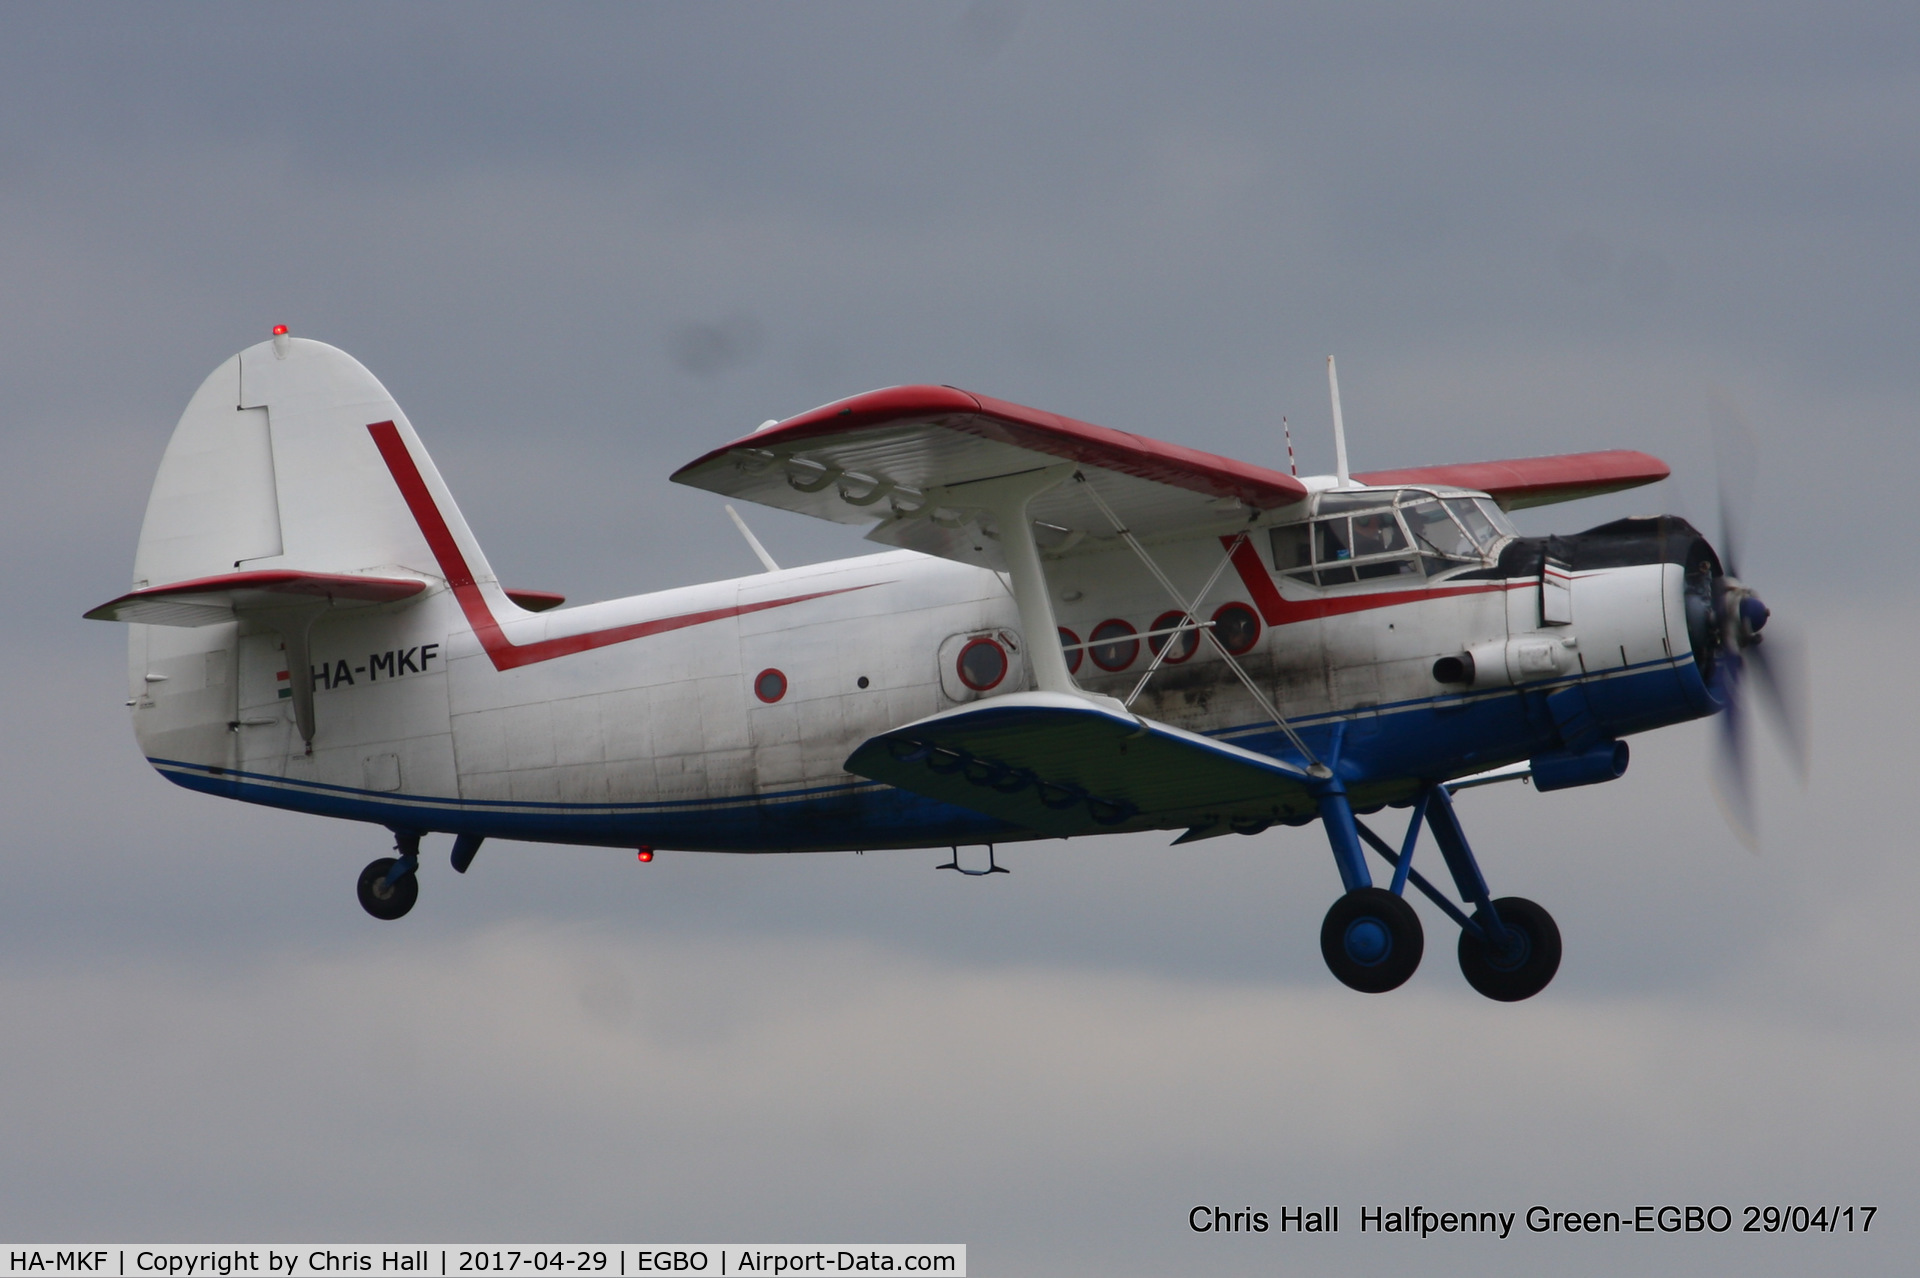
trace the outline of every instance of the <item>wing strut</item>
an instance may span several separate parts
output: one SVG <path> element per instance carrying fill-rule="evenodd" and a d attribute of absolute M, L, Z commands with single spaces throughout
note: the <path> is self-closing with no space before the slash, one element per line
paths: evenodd
<path fill-rule="evenodd" d="M 780 572 L 779 566 L 731 504 L 725 504 L 724 509 L 767 572 Z"/>
<path fill-rule="evenodd" d="M 1009 572 L 1015 604 L 1028 637 L 1028 654 L 1039 690 L 1085 698 L 1088 694 L 1079 689 L 1068 670 L 1048 592 L 1028 508 L 1032 500 L 1077 472 L 1071 462 L 939 489 L 942 500 L 983 510 L 994 523 Z"/>
<path fill-rule="evenodd" d="M 1125 704 L 1131 707 L 1145 689 L 1152 676 L 1175 650 L 1181 635 L 1188 630 L 1197 629 L 1210 632 L 1215 624 L 1211 621 L 1202 623 L 1189 611 L 1183 611 L 1181 620 L 1168 635 L 1148 667 L 1125 700 Z M 1226 553 L 1209 578 L 1194 597 L 1196 603 L 1206 597 L 1231 561 L 1237 546 L 1247 538 L 1243 531 L 1233 539 Z M 1183 610 L 1187 605 L 1182 601 Z"/>
<path fill-rule="evenodd" d="M 1187 621 L 1199 629 L 1274 723 L 1309 763 L 1308 774 L 1319 779 L 1330 777 L 1332 772 L 1310 749 L 1273 703 L 1259 688 L 1236 658 L 1214 634 L 1211 626 L 1200 624 L 1193 607 L 1161 569 L 1134 535 L 1117 517 L 1095 488 L 1076 473 L 1075 478 L 1115 530 L 1184 613 Z M 1243 531 L 1227 548 L 1228 560 L 1246 538 Z M 1174 647 L 1171 638 L 1162 648 L 1163 655 Z M 1209 589 L 1225 565 L 1224 561 L 1208 584 Z"/>

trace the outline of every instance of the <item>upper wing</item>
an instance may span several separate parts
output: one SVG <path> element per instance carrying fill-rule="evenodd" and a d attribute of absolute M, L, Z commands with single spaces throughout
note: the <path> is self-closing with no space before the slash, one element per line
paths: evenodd
<path fill-rule="evenodd" d="M 1307 496 L 1300 480 L 1279 472 L 947 387 L 921 385 L 875 391 L 816 409 L 715 450 L 675 472 L 673 481 L 839 522 L 880 521 L 869 538 L 972 562 L 996 562 L 991 543 L 967 528 L 966 484 L 1070 461 L 1130 529 L 1140 535 L 1242 525 L 1250 512 L 1290 505 Z M 1066 484 L 1035 498 L 1029 512 L 1043 532 L 1042 549 L 1060 552 L 1086 534 L 1109 535 L 1112 529 L 1078 484 Z"/>
<path fill-rule="evenodd" d="M 1012 693 L 951 710 L 893 729 L 862 744 L 846 761 L 848 771 L 1059 837 L 1128 829 L 1188 827 L 1194 831 L 1258 830 L 1275 821 L 1316 811 L 1303 774 L 1292 764 L 1125 712 L 1116 702 L 1045 692 Z"/>
<path fill-rule="evenodd" d="M 1671 468 L 1653 456 L 1633 450 L 1605 451 L 1513 460 L 1444 465 L 1355 474 L 1354 480 L 1371 486 L 1430 485 L 1461 488 L 1488 493 L 1504 509 L 1510 510 L 1573 500 L 1627 489 L 1668 478 Z"/>
<path fill-rule="evenodd" d="M 387 603 L 409 598 L 427 589 L 426 580 L 281 570 L 258 570 L 184 581 L 130 592 L 86 612 L 86 618 L 171 626 L 197 627 L 232 620 L 237 608 L 270 608 L 322 601 L 338 605 Z"/>

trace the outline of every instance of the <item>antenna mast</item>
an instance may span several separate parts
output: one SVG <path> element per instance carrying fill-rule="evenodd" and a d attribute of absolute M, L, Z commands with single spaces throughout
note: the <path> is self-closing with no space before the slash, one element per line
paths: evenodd
<path fill-rule="evenodd" d="M 1327 361 L 1334 427 L 1337 487 L 1345 489 L 1352 486 L 1349 471 L 1335 360 L 1330 354 Z"/>
<path fill-rule="evenodd" d="M 1282 421 L 1288 457 L 1290 474 L 1297 477 L 1298 471 L 1287 417 L 1283 414 Z"/>

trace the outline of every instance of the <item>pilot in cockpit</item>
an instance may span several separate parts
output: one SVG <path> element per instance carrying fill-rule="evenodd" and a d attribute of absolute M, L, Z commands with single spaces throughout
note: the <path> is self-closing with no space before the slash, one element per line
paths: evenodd
<path fill-rule="evenodd" d="M 1406 548 L 1398 524 L 1391 510 L 1353 516 L 1352 553 L 1355 557 L 1396 552 Z"/>

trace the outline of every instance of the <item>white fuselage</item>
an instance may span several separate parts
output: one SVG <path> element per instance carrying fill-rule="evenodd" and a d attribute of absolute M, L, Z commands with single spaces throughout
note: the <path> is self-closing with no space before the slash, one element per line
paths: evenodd
<path fill-rule="evenodd" d="M 284 650 L 276 631 L 244 621 L 196 628 L 132 627 L 133 720 L 143 750 L 171 780 L 234 797 L 410 828 L 589 843 L 739 850 L 937 845 L 973 838 L 1020 838 L 1022 831 L 849 774 L 843 763 L 863 740 L 965 702 L 1029 687 L 1026 644 L 1005 578 L 989 570 L 899 550 L 538 614 L 503 616 L 489 647 L 444 585 L 410 602 L 323 616 L 309 633 L 316 727 L 310 754 L 295 729 Z M 1581 573 L 1573 583 L 1573 622 L 1546 627 L 1537 578 L 1305 586 L 1255 560 L 1270 597 L 1263 604 L 1243 552 L 1194 610 L 1203 620 L 1231 602 L 1259 609 L 1265 624 L 1241 663 L 1288 720 L 1314 740 L 1334 739 L 1384 799 L 1418 779 L 1463 774 L 1553 748 L 1555 724 L 1540 719 L 1527 694 L 1662 675 L 1671 682 L 1690 667 L 1678 565 L 1653 563 Z M 1134 704 L 1148 718 L 1278 753 L 1278 729 L 1207 643 L 1182 662 L 1162 664 Z M 1145 633 L 1174 605 L 1119 546 L 1048 565 L 1057 620 L 1083 642 L 1110 619 Z M 1153 659 L 1154 645 L 1140 641 L 1120 670 L 1080 660 L 1075 678 L 1087 690 L 1127 698 Z M 1154 555 L 1173 579 L 1198 585 L 1220 565 L 1218 540 L 1155 546 Z M 1010 657 L 1005 675 L 988 690 L 968 688 L 956 656 L 975 637 L 992 637 Z M 1477 656 L 1472 685 L 1437 683 L 1435 660 L 1466 651 Z M 568 641 L 615 631 L 640 633 L 602 646 L 570 647 Z M 1125 643 L 1101 653 L 1116 665 Z"/>

